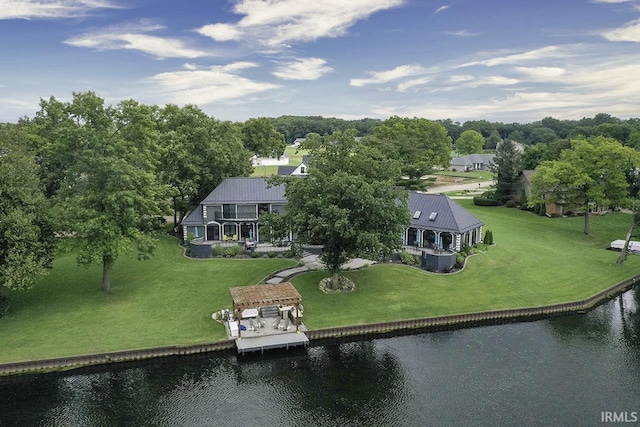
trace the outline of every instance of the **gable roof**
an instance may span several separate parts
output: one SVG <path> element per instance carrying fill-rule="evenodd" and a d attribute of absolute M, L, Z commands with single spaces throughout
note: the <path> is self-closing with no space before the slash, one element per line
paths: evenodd
<path fill-rule="evenodd" d="M 471 155 L 460 156 L 452 159 L 451 164 L 453 166 L 465 166 L 472 165 L 478 163 L 485 164 L 489 164 L 493 162 L 494 155 L 490 154 L 491 155 L 477 154 L 469 154 Z"/>
<path fill-rule="evenodd" d="M 181 223 L 181 225 L 202 225 L 204 222 L 202 207 L 202 205 L 197 205 L 190 213 Z"/>
<path fill-rule="evenodd" d="M 298 167 L 299 166 L 279 166 L 277 170 L 277 174 L 281 176 L 288 176 L 292 174 Z"/>
<path fill-rule="evenodd" d="M 412 217 L 410 226 L 418 228 L 457 233 L 463 233 L 474 229 L 484 225 L 484 223 L 450 198 L 443 194 L 430 194 L 415 192 L 410 192 L 408 205 Z M 428 219 L 435 216 L 433 220 Z M 417 216 L 417 211 L 421 212 Z"/>
<path fill-rule="evenodd" d="M 531 177 L 537 172 L 534 170 L 523 170 L 521 173 L 521 175 L 527 180 L 525 181 L 531 182 Z"/>
<path fill-rule="evenodd" d="M 285 192 L 285 187 L 281 185 L 269 187 L 265 178 L 261 177 L 232 177 L 226 179 L 211 192 L 201 203 L 205 205 L 211 204 L 234 203 L 286 203 Z"/>

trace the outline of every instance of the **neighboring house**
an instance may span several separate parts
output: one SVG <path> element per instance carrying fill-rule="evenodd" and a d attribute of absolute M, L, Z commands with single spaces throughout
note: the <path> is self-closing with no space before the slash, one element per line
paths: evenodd
<path fill-rule="evenodd" d="M 281 176 L 306 176 L 308 172 L 308 169 L 310 157 L 308 156 L 303 156 L 302 162 L 297 166 L 279 166 L 278 169 L 277 174 Z"/>
<path fill-rule="evenodd" d="M 199 204 L 182 223 L 184 240 L 190 234 L 205 241 L 266 241 L 266 236 L 261 233 L 259 220 L 262 214 L 268 212 L 285 213 L 286 209 L 285 189 L 283 185 L 269 187 L 265 179 L 260 177 L 237 177 L 226 179 Z M 402 240 L 404 245 L 420 248 L 428 248 L 451 252 L 459 252 L 464 244 L 475 245 L 481 241 L 483 222 L 445 195 L 409 192 L 409 207 L 412 218 L 410 227 L 405 230 Z"/>
<path fill-rule="evenodd" d="M 430 194 L 415 192 L 410 192 L 408 201 L 411 217 L 411 226 L 404 231 L 403 244 L 409 246 L 454 252 L 460 252 L 464 244 L 472 246 L 480 242 L 482 238 L 482 228 L 484 223 L 461 206 L 444 194 Z"/>
<path fill-rule="evenodd" d="M 516 202 L 520 203 L 523 201 L 522 198 L 523 194 L 528 201 L 531 197 L 531 177 L 535 174 L 536 170 L 523 170 L 518 176 L 512 197 Z"/>
<path fill-rule="evenodd" d="M 524 195 L 528 201 L 531 197 L 531 178 L 535 175 L 536 171 L 534 170 L 523 170 L 518 177 L 517 184 L 514 193 L 512 196 L 515 201 L 522 204 L 522 196 Z M 545 203 L 545 214 L 548 216 L 560 216 L 575 213 L 580 209 L 576 206 L 567 204 L 567 203 L 558 202 L 556 203 Z M 599 207 L 594 205 L 589 208 L 589 213 L 602 215 L 608 212 L 608 208 Z"/>
<path fill-rule="evenodd" d="M 292 146 L 297 147 L 305 141 L 306 141 L 306 138 L 296 138 L 293 142 Z"/>
<path fill-rule="evenodd" d="M 476 171 L 490 171 L 493 164 L 494 155 L 474 154 L 460 156 L 452 159 L 449 169 L 451 171 L 461 172 Z"/>
<path fill-rule="evenodd" d="M 259 157 L 255 154 L 252 158 L 252 164 L 254 167 L 259 166 L 271 166 L 284 165 L 288 165 L 289 161 L 288 157 L 283 155 L 277 158 L 266 157 Z"/>
<path fill-rule="evenodd" d="M 284 186 L 275 186 L 269 187 L 265 179 L 261 177 L 236 177 L 226 179 L 207 196 L 185 219 L 182 223 L 184 240 L 189 234 L 207 241 L 224 241 L 228 240 L 241 241 L 255 241 L 259 242 L 265 239 L 261 236 L 259 220 L 262 214 L 269 212 L 284 213 L 287 200 L 284 195 Z"/>

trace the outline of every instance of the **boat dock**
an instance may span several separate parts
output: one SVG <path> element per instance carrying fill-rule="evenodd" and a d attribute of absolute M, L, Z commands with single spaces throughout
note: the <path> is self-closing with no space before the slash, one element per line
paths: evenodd
<path fill-rule="evenodd" d="M 307 346 L 310 341 L 304 332 L 292 332 L 290 333 L 284 333 L 254 337 L 241 338 L 235 340 L 238 353 L 243 355 L 247 352 L 252 352 L 259 351 L 262 353 L 266 350 L 284 348 L 288 350 L 290 347 Z"/>

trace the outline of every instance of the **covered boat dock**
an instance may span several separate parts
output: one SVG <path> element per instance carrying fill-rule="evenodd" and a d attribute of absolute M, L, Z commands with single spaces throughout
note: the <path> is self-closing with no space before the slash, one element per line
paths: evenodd
<path fill-rule="evenodd" d="M 267 349 L 286 348 L 308 345 L 309 340 L 304 333 L 306 329 L 302 321 L 303 316 L 301 302 L 301 296 L 291 283 L 263 284 L 251 286 L 229 288 L 233 301 L 233 314 L 234 320 L 227 323 L 227 329 L 230 339 L 236 338 L 235 342 L 239 353 L 269 350 Z"/>

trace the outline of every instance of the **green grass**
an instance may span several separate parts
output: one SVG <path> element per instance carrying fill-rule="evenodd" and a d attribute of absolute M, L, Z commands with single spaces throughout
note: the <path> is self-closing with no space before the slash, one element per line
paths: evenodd
<path fill-rule="evenodd" d="M 448 176 L 460 178 L 464 178 L 470 180 L 493 180 L 493 173 L 489 171 L 479 171 L 461 172 L 443 171 L 439 171 L 434 173 L 434 175 Z"/>
<path fill-rule="evenodd" d="M 581 234 L 583 218 L 550 219 L 519 210 L 500 207 L 475 207 L 470 200 L 459 200 L 461 204 L 485 222 L 485 228 L 493 231 L 496 243 L 487 253 L 471 257 L 464 272 L 446 276 L 433 274 L 400 265 L 378 265 L 345 274 L 357 283 L 356 291 L 349 294 L 327 295 L 318 290 L 318 281 L 327 274 L 315 271 L 292 279 L 303 297 L 306 325 L 311 329 L 508 308 L 536 306 L 584 299 L 640 271 L 640 256 L 631 256 L 623 267 L 615 264 L 618 253 L 604 250 L 612 240 L 624 237 L 630 217 L 620 213 L 592 218 L 592 236 Z M 272 271 L 294 265 L 292 261 L 280 259 L 234 260 L 227 259 L 195 260 L 184 258 L 174 239 L 162 238 L 156 256 L 148 261 L 137 261 L 135 255 L 121 256 L 113 271 L 113 290 L 107 294 L 100 290 L 101 271 L 99 267 L 87 269 L 77 266 L 73 254 L 56 257 L 53 271 L 31 291 L 12 293 L 9 313 L 0 319 L 0 363 L 129 349 L 215 341 L 225 339 L 223 327 L 210 319 L 212 313 L 232 304 L 228 287 L 256 284 Z"/>
<path fill-rule="evenodd" d="M 88 269 L 77 266 L 75 256 L 70 254 L 56 258 L 53 269 L 43 282 L 30 291 L 12 293 L 9 313 L 0 319 L 0 363 L 5 362 L 139 348 L 215 341 L 225 339 L 224 329 L 210 318 L 213 312 L 232 305 L 228 287 L 256 284 L 271 272 L 294 265 L 293 261 L 280 259 L 236 260 L 229 259 L 193 260 L 185 258 L 175 239 L 166 237 L 161 239 L 156 256 L 149 261 L 138 261 L 134 254 L 120 257 L 112 271 L 112 291 L 108 293 L 101 292 L 101 270 L 98 266 Z"/>
<path fill-rule="evenodd" d="M 295 147 L 288 145 L 285 149 L 284 155 L 286 155 L 289 159 L 288 166 L 298 166 L 302 161 L 303 156 L 308 155 L 308 150 L 299 150 Z M 266 177 L 277 174 L 278 166 L 256 166 L 251 176 L 258 177 Z"/>
<path fill-rule="evenodd" d="M 400 265 L 378 265 L 355 272 L 346 273 L 357 285 L 356 292 L 344 295 L 326 295 L 318 290 L 317 283 L 326 273 L 316 272 L 296 277 L 293 282 L 302 294 L 305 311 L 305 324 L 311 329 L 360 324 L 509 308 L 530 307 L 584 299 L 639 272 L 640 257 L 632 255 L 622 267 L 614 264 L 619 253 L 603 249 L 614 239 L 623 237 L 630 217 L 620 213 L 592 218 L 593 235 L 585 237 L 581 232 L 583 218 L 549 219 L 514 209 L 474 207 L 469 200 L 458 201 L 483 220 L 494 233 L 496 246 L 490 247 L 487 253 L 469 258 L 466 270 L 457 274 L 445 276 L 432 274 Z"/>

